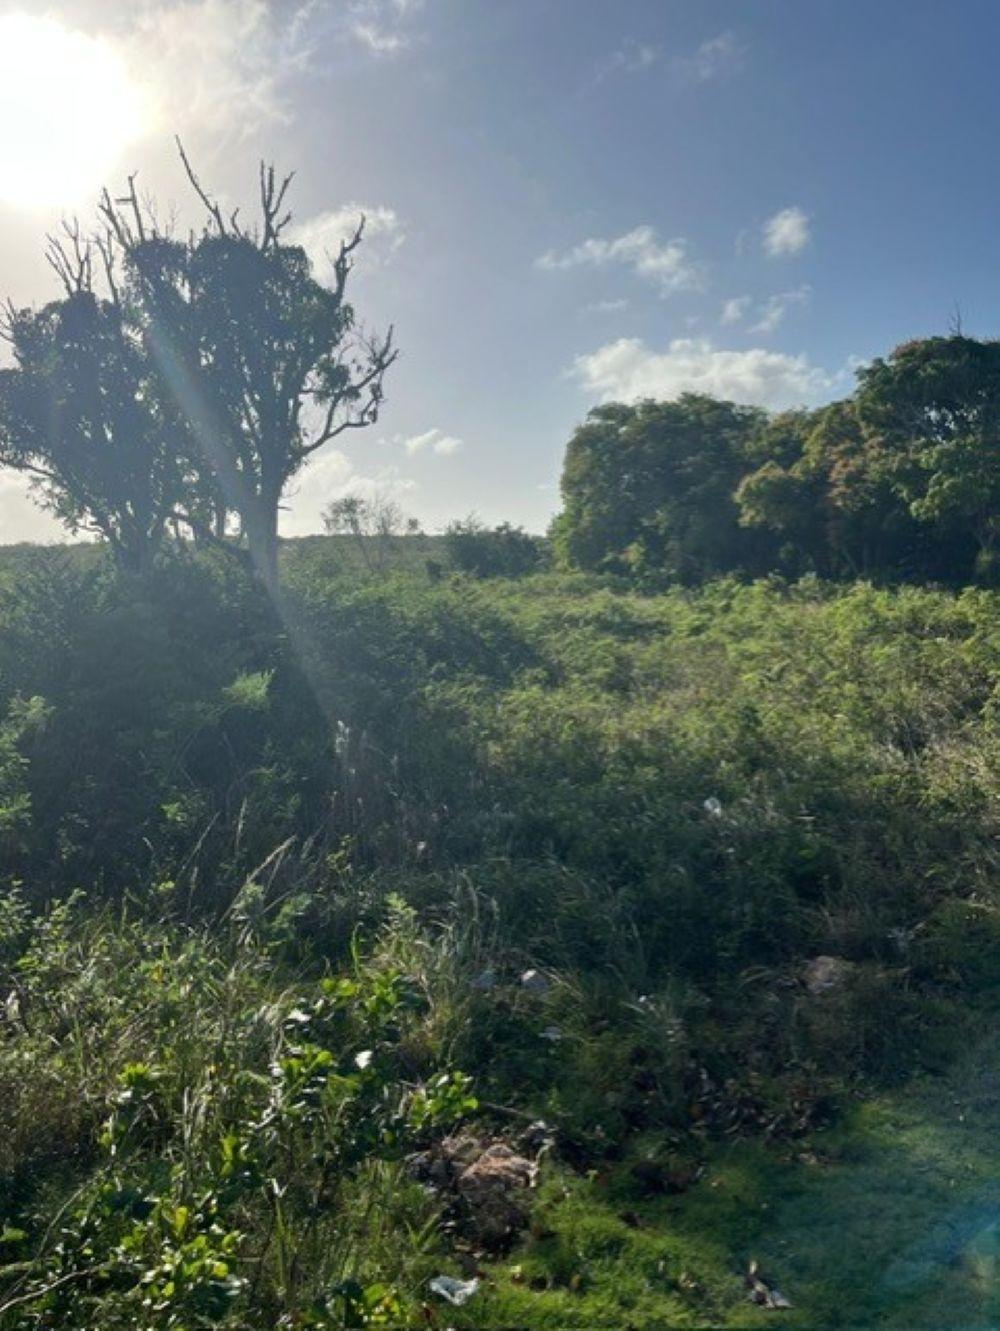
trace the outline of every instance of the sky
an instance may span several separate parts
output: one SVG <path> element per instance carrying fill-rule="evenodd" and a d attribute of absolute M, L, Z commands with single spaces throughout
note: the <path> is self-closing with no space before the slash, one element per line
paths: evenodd
<path fill-rule="evenodd" d="M 978 337 L 998 334 L 1000 207 L 994 137 L 1000 114 L 1000 6 L 989 0 L 477 0 L 0 0 L 0 297 L 28 306 L 57 295 L 43 256 L 45 234 L 73 215 L 89 221 L 100 185 L 122 186 L 128 174 L 182 227 L 198 219 L 172 140 L 179 133 L 203 180 L 224 203 L 252 206 L 259 158 L 294 172 L 295 239 L 313 254 L 321 280 L 331 275 L 326 256 L 362 211 L 369 221 L 350 293 L 360 318 L 375 331 L 393 324 L 400 349 L 379 423 L 322 452 L 293 482 L 280 522 L 286 536 L 320 530 L 323 507 L 345 494 L 386 495 L 431 531 L 468 514 L 542 531 L 559 505 L 558 476 L 567 438 L 596 403 L 701 391 L 775 409 L 830 400 L 850 392 L 856 366 L 908 339 L 961 328 Z M 33 504 L 20 477 L 0 471 L 0 542 L 57 539 L 59 526 Z"/>

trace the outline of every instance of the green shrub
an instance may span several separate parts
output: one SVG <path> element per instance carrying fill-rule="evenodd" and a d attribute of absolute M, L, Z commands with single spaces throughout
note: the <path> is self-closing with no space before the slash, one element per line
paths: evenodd
<path fill-rule="evenodd" d="M 458 571 L 482 578 L 502 577 L 517 578 L 537 570 L 543 564 L 544 544 L 542 540 L 506 522 L 492 528 L 485 527 L 472 517 L 463 521 L 453 523 L 446 529 L 444 543 L 446 556 L 452 567 Z"/>

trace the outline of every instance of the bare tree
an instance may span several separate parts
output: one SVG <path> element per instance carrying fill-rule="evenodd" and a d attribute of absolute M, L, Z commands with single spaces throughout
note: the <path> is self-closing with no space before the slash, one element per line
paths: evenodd
<path fill-rule="evenodd" d="M 416 519 L 406 516 L 398 505 L 384 494 L 376 494 L 369 498 L 356 494 L 349 494 L 331 503 L 323 513 L 324 529 L 330 534 L 349 535 L 369 572 L 382 571 L 387 566 L 396 542 L 402 537 L 419 535 L 421 526 Z"/>

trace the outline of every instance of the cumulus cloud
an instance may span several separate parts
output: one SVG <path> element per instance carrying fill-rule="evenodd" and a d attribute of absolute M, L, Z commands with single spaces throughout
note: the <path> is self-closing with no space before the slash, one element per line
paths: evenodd
<path fill-rule="evenodd" d="M 383 263 L 388 261 L 404 242 L 406 237 L 397 214 L 392 208 L 380 205 L 366 205 L 351 201 L 338 208 L 318 214 L 290 227 L 286 235 L 290 241 L 303 247 L 320 276 L 336 256 L 341 242 L 352 237 L 362 216 L 366 219 L 363 244 L 357 253 L 367 262 Z"/>
<path fill-rule="evenodd" d="M 407 453 L 411 456 L 421 452 L 430 452 L 443 456 L 454 454 L 464 446 L 464 441 L 455 436 L 446 434 L 436 426 L 423 433 L 407 437 L 398 437 L 398 440 Z"/>
<path fill-rule="evenodd" d="M 675 339 L 662 351 L 652 350 L 639 338 L 620 338 L 576 359 L 570 372 L 588 392 L 597 394 L 605 401 L 617 400 L 632 401 L 643 398 L 672 399 L 688 390 L 774 409 L 826 400 L 834 391 L 840 379 L 812 364 L 805 355 L 787 355 L 759 347 L 738 351 L 716 348 L 709 339 Z"/>
<path fill-rule="evenodd" d="M 654 228 L 648 225 L 641 225 L 614 239 L 588 239 L 564 252 L 549 251 L 537 260 L 537 266 L 548 271 L 566 270 L 578 267 L 598 268 L 619 265 L 629 268 L 638 276 L 656 286 L 662 296 L 697 286 L 700 279 L 699 267 L 690 259 L 686 242 L 680 238 L 661 243 Z"/>
<path fill-rule="evenodd" d="M 297 477 L 295 491 L 287 496 L 281 511 L 279 525 L 281 536 L 294 537 L 320 532 L 323 527 L 322 515 L 331 503 L 349 494 L 371 498 L 382 496 L 392 498 L 405 495 L 416 489 L 416 482 L 405 476 L 394 466 L 382 467 L 372 474 L 359 473 L 348 456 L 339 449 L 327 449 L 312 459 Z"/>
<path fill-rule="evenodd" d="M 746 54 L 746 47 L 731 30 L 727 30 L 701 44 L 691 55 L 679 58 L 676 63 L 681 72 L 695 82 L 702 83 L 725 77 L 735 72 L 742 64 Z"/>
<path fill-rule="evenodd" d="M 788 310 L 794 306 L 804 304 L 809 298 L 812 289 L 807 285 L 803 285 L 793 290 L 776 294 L 770 297 L 759 306 L 757 311 L 758 319 L 750 328 L 751 332 L 767 334 L 776 330 L 782 322 Z"/>
<path fill-rule="evenodd" d="M 763 246 L 766 253 L 773 257 L 777 257 L 797 254 L 805 248 L 810 238 L 810 218 L 800 207 L 792 206 L 779 211 L 765 222 L 763 228 Z"/>

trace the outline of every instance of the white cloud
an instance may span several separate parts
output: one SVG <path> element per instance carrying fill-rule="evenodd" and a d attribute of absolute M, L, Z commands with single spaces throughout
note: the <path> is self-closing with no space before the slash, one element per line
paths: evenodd
<path fill-rule="evenodd" d="M 396 56 L 412 44 L 412 34 L 409 28 L 409 21 L 415 12 L 422 7 L 423 0 L 353 0 L 349 12 L 349 30 L 354 39 L 376 57 Z"/>
<path fill-rule="evenodd" d="M 766 253 L 773 257 L 797 254 L 808 244 L 810 237 L 810 218 L 800 207 L 794 206 L 782 209 L 764 223 L 763 230 L 763 246 Z"/>
<path fill-rule="evenodd" d="M 297 475 L 295 490 L 285 497 L 280 515 L 279 527 L 282 537 L 293 537 L 311 534 L 322 530 L 322 514 L 330 503 L 349 494 L 358 494 L 370 499 L 377 496 L 398 497 L 416 489 L 416 482 L 406 477 L 394 466 L 384 467 L 369 475 L 358 473 L 345 453 L 336 449 L 323 450 Z"/>
<path fill-rule="evenodd" d="M 648 225 L 641 225 L 615 239 L 588 239 L 562 253 L 550 251 L 537 259 L 537 266 L 550 271 L 584 267 L 603 267 L 618 264 L 628 267 L 639 276 L 657 287 L 662 296 L 699 285 L 700 276 L 698 267 L 689 257 L 686 242 L 679 238 L 661 244 L 654 228 Z"/>
<path fill-rule="evenodd" d="M 742 321 L 752 303 L 750 296 L 741 296 L 726 300 L 723 305 L 719 321 L 724 325 L 733 325 Z"/>
<path fill-rule="evenodd" d="M 681 58 L 676 62 L 681 72 L 694 81 L 701 83 L 728 76 L 733 73 L 742 65 L 747 49 L 730 29 L 704 42 L 690 56 Z"/>
<path fill-rule="evenodd" d="M 464 441 L 457 437 L 446 434 L 437 427 L 420 434 L 408 437 L 396 437 L 398 441 L 409 455 L 414 455 L 420 452 L 427 451 L 444 456 L 454 454 L 464 446 Z"/>
<path fill-rule="evenodd" d="M 642 43 L 630 37 L 625 39 L 621 46 L 598 67 L 596 79 L 599 83 L 614 73 L 639 73 L 649 68 L 662 58 L 662 49 L 658 46 L 647 43 Z"/>
<path fill-rule="evenodd" d="M 406 238 L 397 214 L 393 209 L 382 205 L 372 206 L 351 202 L 336 209 L 318 214 L 290 227 L 286 234 L 288 240 L 303 247 L 320 276 L 338 252 L 340 243 L 353 235 L 362 214 L 365 218 L 365 234 L 358 255 L 364 260 L 384 263 L 397 251 Z"/>
<path fill-rule="evenodd" d="M 704 393 L 738 402 L 778 408 L 826 400 L 836 388 L 841 376 L 832 376 L 810 362 L 804 354 L 795 356 L 758 348 L 736 351 L 717 348 L 707 339 L 675 339 L 663 352 L 655 352 L 639 338 L 621 338 L 575 359 L 571 372 L 589 393 L 598 393 L 603 400 L 672 399 L 686 391 Z"/>
<path fill-rule="evenodd" d="M 810 298 L 811 288 L 807 285 L 803 285 L 793 290 L 776 294 L 770 297 L 757 308 L 758 320 L 750 327 L 749 332 L 768 334 L 776 330 L 791 307 L 804 303 Z"/>
<path fill-rule="evenodd" d="M 247 138 L 268 123 L 286 123 L 290 118 L 286 81 L 307 66 L 311 51 L 310 22 L 323 6 L 316 0 L 278 7 L 263 0 L 139 0 L 116 14 L 123 51 L 130 67 L 140 71 L 155 107 L 154 124 L 157 134 L 177 131 Z"/>

